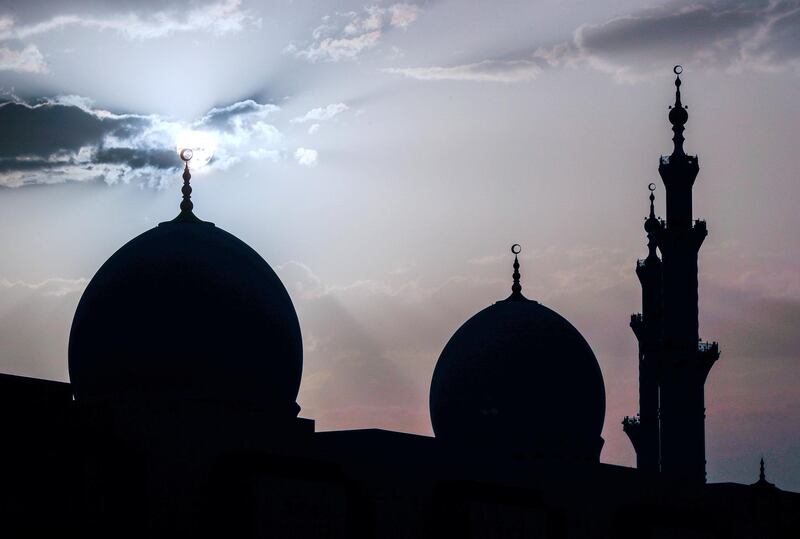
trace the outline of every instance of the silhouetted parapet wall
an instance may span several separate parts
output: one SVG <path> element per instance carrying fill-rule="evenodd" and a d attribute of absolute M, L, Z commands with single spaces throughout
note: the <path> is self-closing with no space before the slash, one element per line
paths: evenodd
<path fill-rule="evenodd" d="M 75 441 L 73 437 L 72 394 L 70 384 L 0 373 L 0 476 L 0 538 L 71 537 L 70 523 L 77 498 L 76 493 L 82 480 L 78 467 L 79 455 L 75 451 Z"/>

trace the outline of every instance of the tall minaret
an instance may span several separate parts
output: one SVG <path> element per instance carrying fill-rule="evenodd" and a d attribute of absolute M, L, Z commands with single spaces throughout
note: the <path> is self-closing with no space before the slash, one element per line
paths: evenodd
<path fill-rule="evenodd" d="M 643 260 L 637 260 L 636 273 L 642 287 L 642 313 L 632 315 L 630 325 L 638 341 L 639 347 L 639 417 L 626 417 L 623 421 L 623 429 L 629 437 L 637 454 L 637 468 L 650 472 L 657 472 L 659 468 L 659 434 L 658 413 L 659 399 L 658 376 L 658 355 L 662 333 L 662 263 L 656 252 L 657 247 L 656 236 L 662 225 L 655 215 L 654 205 L 656 185 L 651 183 L 649 187 L 650 191 L 650 213 L 644 225 L 648 240 L 648 256 Z"/>
<path fill-rule="evenodd" d="M 671 156 L 661 156 L 659 172 L 666 190 L 666 225 L 657 229 L 656 240 L 662 256 L 662 294 L 663 318 L 659 362 L 660 408 L 660 468 L 662 472 L 700 482 L 705 482 L 704 386 L 708 373 L 719 356 L 718 343 L 700 343 L 698 327 L 698 252 L 707 234 L 706 222 L 692 219 L 692 188 L 699 170 L 697 156 L 687 155 L 684 150 L 684 126 L 688 119 L 688 112 L 681 102 L 680 81 L 681 66 L 675 66 L 676 101 L 669 114 L 669 119 L 672 125 L 674 148 Z"/>

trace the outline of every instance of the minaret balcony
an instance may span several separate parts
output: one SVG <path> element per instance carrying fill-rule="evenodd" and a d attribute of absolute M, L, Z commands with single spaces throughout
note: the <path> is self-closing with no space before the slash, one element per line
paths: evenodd
<path fill-rule="evenodd" d="M 644 330 L 645 324 L 643 316 L 641 313 L 631 314 L 630 326 L 635 335 L 637 340 L 641 341 L 644 335 Z"/>
<path fill-rule="evenodd" d="M 704 381 L 715 362 L 717 361 L 720 355 L 719 345 L 718 342 L 698 342 L 698 359 L 701 373 Z"/>
<path fill-rule="evenodd" d="M 625 416 L 622 422 L 624 428 L 628 428 L 638 426 L 641 422 L 639 415 L 634 416 Z"/>
<path fill-rule="evenodd" d="M 695 156 L 687 155 L 662 155 L 660 158 L 660 165 L 669 165 L 672 161 L 673 163 L 679 160 L 683 163 L 685 163 L 689 165 L 696 164 L 698 160 L 696 154 Z"/>
<path fill-rule="evenodd" d="M 636 452 L 639 454 L 641 437 L 641 425 L 639 415 L 632 417 L 627 415 L 622 422 L 623 430 L 628 436 Z"/>
<path fill-rule="evenodd" d="M 640 282 L 644 286 L 660 286 L 661 272 L 661 260 L 655 256 L 650 258 L 637 260 L 636 265 L 635 272 Z"/>
<path fill-rule="evenodd" d="M 714 355 L 719 356 L 719 346 L 718 342 L 702 342 L 702 341 L 698 343 L 698 352 L 702 354 Z"/>

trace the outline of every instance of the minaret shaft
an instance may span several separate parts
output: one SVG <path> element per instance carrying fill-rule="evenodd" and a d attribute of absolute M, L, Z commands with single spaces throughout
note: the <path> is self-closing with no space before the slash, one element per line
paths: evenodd
<path fill-rule="evenodd" d="M 650 216 L 645 225 L 648 235 L 649 256 L 637 264 L 637 274 L 642 285 L 642 314 L 632 316 L 631 325 L 639 342 L 640 413 L 637 419 L 626 418 L 623 424 L 636 449 L 638 469 L 656 470 L 697 482 L 705 482 L 704 386 L 707 375 L 719 355 L 718 344 L 699 343 L 698 282 L 698 252 L 707 234 L 706 222 L 692 219 L 692 189 L 699 170 L 698 157 L 687 155 L 684 150 L 684 126 L 689 116 L 681 101 L 680 90 L 681 80 L 676 77 L 676 101 L 669 114 L 674 134 L 674 149 L 672 155 L 661 158 L 659 170 L 666 192 L 666 222 L 659 222 L 654 215 L 652 194 Z M 656 245 L 661 254 L 660 260 L 655 252 Z"/>
<path fill-rule="evenodd" d="M 654 213 L 654 195 L 655 185 L 651 184 L 650 207 L 650 214 L 645 223 L 648 239 L 648 255 L 646 259 L 637 261 L 636 273 L 641 285 L 642 293 L 642 313 L 631 316 L 631 326 L 639 342 L 639 413 L 637 419 L 626 418 L 623 422 L 625 432 L 629 435 L 637 453 L 637 468 L 649 472 L 657 472 L 659 468 L 659 439 L 658 416 L 659 397 L 658 378 L 658 354 L 661 335 L 662 303 L 661 293 L 662 265 L 657 253 L 656 234 L 661 225 Z"/>
<path fill-rule="evenodd" d="M 700 346 L 699 339 L 698 286 L 698 252 L 707 233 L 705 222 L 692 220 L 692 189 L 699 170 L 698 157 L 687 155 L 683 149 L 683 132 L 688 114 L 680 99 L 680 77 L 676 81 L 676 102 L 669 115 L 676 136 L 674 152 L 668 157 L 662 157 L 658 170 L 666 190 L 666 226 L 659 230 L 658 243 L 663 263 L 662 288 L 663 319 L 659 359 L 660 468 L 662 472 L 700 482 L 705 481 L 705 446 L 704 423 L 705 419 L 704 386 L 707 375 L 718 354 L 717 346 Z"/>

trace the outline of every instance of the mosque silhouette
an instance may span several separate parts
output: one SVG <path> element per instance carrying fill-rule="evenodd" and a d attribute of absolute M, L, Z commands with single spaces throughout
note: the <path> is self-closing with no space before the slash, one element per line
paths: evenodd
<path fill-rule="evenodd" d="M 633 315 L 630 324 L 639 343 L 640 412 L 622 423 L 637 453 L 637 469 L 599 463 L 605 408 L 605 384 L 595 355 L 578 330 L 556 312 L 523 295 L 519 261 L 514 256 L 511 294 L 468 319 L 446 343 L 432 376 L 429 407 L 435 438 L 376 429 L 315 432 L 313 420 L 298 417 L 302 362 L 301 330 L 290 296 L 271 267 L 243 241 L 193 214 L 188 150 L 180 154 L 186 164 L 180 215 L 127 242 L 99 269 L 84 292 L 74 316 L 69 343 L 69 384 L 0 374 L 3 437 L 0 452 L 4 469 L 0 483 L 1 537 L 484 538 L 763 538 L 800 536 L 800 494 L 782 491 L 766 479 L 762 460 L 759 480 L 753 485 L 705 483 L 704 383 L 719 354 L 719 345 L 698 340 L 697 255 L 707 231 L 705 222 L 692 219 L 692 188 L 699 169 L 697 157 L 685 154 L 683 131 L 689 116 L 680 96 L 680 69 L 676 67 L 676 101 L 669 114 L 675 150 L 660 160 L 659 171 L 666 190 L 666 221 L 656 218 L 652 183 L 649 216 L 645 221 L 649 254 L 635 266 L 642 288 L 642 313 Z"/>

